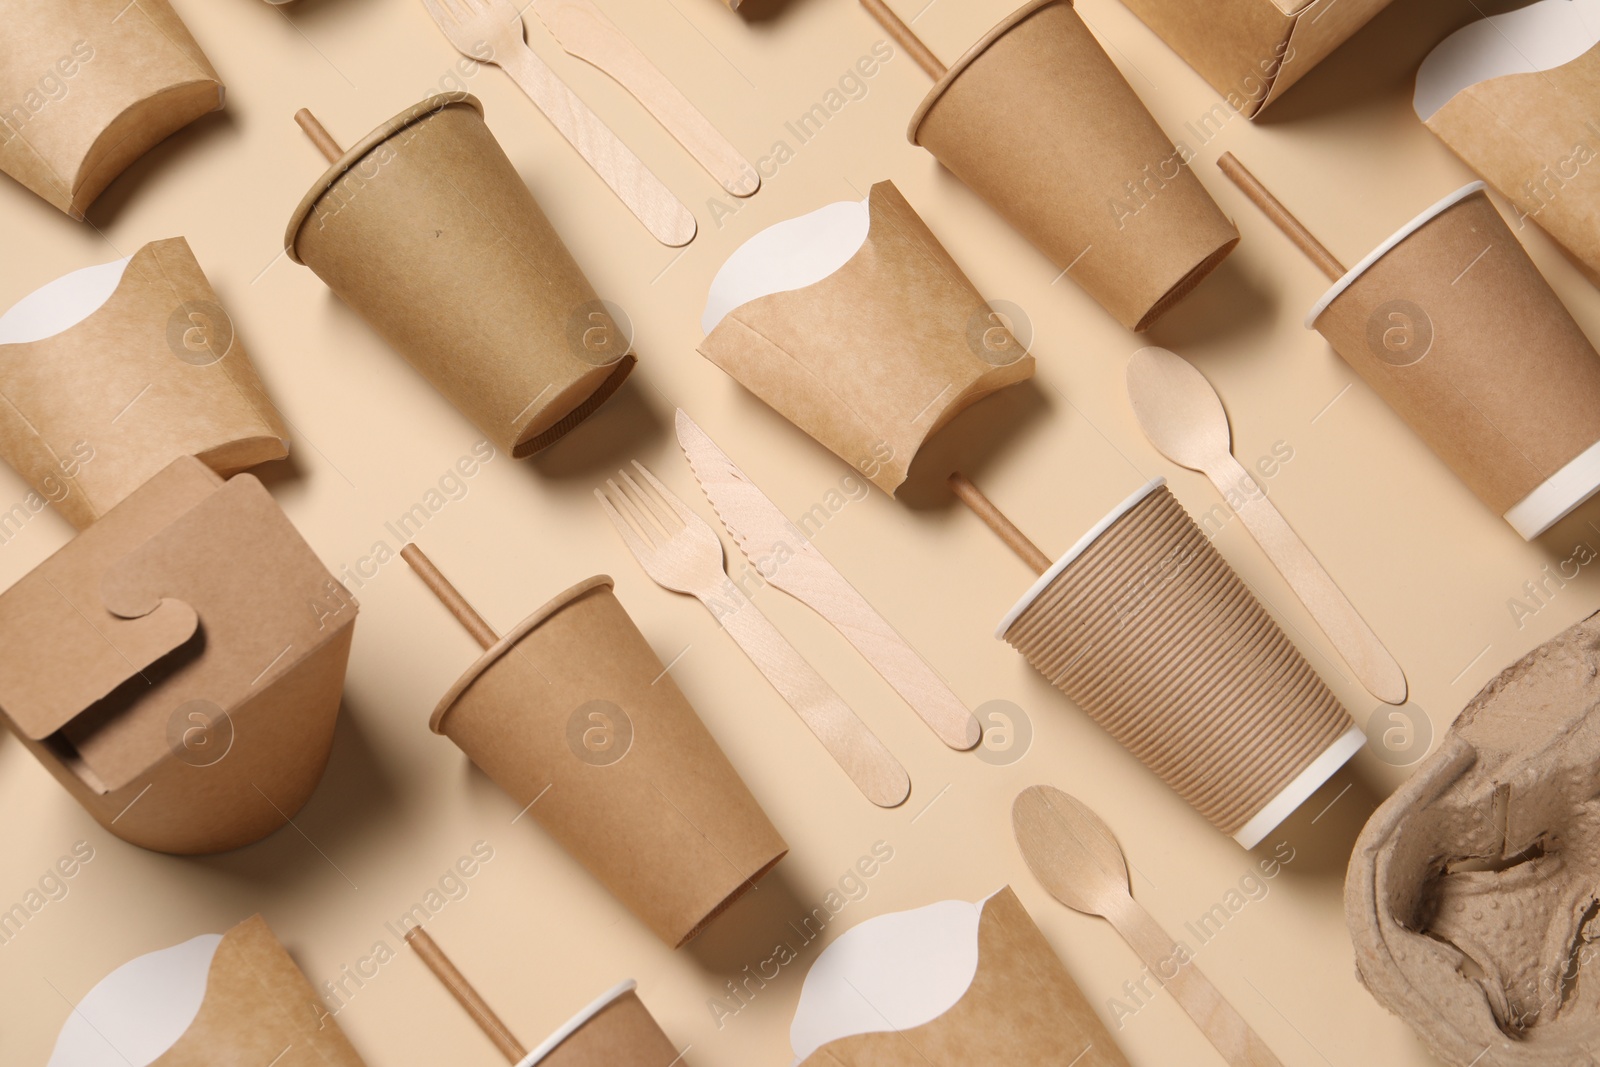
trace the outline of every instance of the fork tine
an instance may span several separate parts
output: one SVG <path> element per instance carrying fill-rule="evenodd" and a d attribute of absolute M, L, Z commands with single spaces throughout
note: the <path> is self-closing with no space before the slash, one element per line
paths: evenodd
<path fill-rule="evenodd" d="M 635 459 L 632 464 L 655 489 L 663 501 L 669 505 L 678 518 L 684 525 L 688 525 L 698 520 L 698 516 L 676 495 L 674 494 L 647 469 Z"/>
<path fill-rule="evenodd" d="M 634 501 L 647 508 L 665 533 L 671 534 L 684 526 L 680 516 L 675 514 L 666 501 L 656 494 L 645 489 L 624 470 L 619 473 L 625 485 L 632 491 Z"/>
<path fill-rule="evenodd" d="M 666 531 L 622 488 L 613 479 L 607 479 L 606 484 L 609 490 L 607 496 L 610 502 L 628 521 L 638 535 L 648 544 L 653 547 L 658 546 L 667 535 Z"/>
<path fill-rule="evenodd" d="M 423 5 L 435 22 L 440 23 L 447 21 L 453 24 L 459 25 L 460 19 L 452 8 L 443 0 L 422 0 Z"/>
<path fill-rule="evenodd" d="M 642 562 L 653 552 L 653 547 L 645 542 L 638 532 L 634 530 L 632 523 L 619 512 L 603 489 L 595 488 L 594 494 L 608 517 L 631 552 Z"/>

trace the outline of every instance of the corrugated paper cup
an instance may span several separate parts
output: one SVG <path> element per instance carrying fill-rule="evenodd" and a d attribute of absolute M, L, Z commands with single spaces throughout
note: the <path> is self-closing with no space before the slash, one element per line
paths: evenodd
<path fill-rule="evenodd" d="M 482 119 L 482 105 L 467 93 L 449 93 L 426 99 L 375 129 L 329 168 L 301 201 L 284 238 L 290 258 L 309 266 L 502 450 L 520 459 L 547 447 L 589 416 L 620 386 L 635 362 L 627 341 Z"/>
<path fill-rule="evenodd" d="M 1600 490 L 1600 356 L 1523 250 L 1479 183 L 1461 188 L 1401 229 L 1332 286 L 1306 318 L 1490 508 L 1501 515 L 1527 540 L 1536 537 Z"/>
<path fill-rule="evenodd" d="M 637 995 L 635 981 L 628 980 L 615 987 L 587 1006 L 518 1063 L 517 1067 L 670 1067 L 682 1062 L 681 1056 Z"/>
<path fill-rule="evenodd" d="M 611 578 L 598 575 L 572 587 L 536 611 L 486 652 L 440 701 L 429 725 L 447 736 L 591 872 L 669 946 L 680 947 L 745 892 L 787 853 L 787 846 L 612 592 Z"/>
<path fill-rule="evenodd" d="M 993 206 L 1125 326 L 1141 332 L 1184 297 L 1230 253 L 1240 237 L 1187 165 L 1188 157 L 1164 133 L 1066 0 L 1031 0 L 979 40 L 933 88 L 914 114 L 908 135 Z"/>
<path fill-rule="evenodd" d="M 1217 828 L 1251 849 L 1288 816 L 1360 748 L 1366 736 L 1172 494 L 1157 479 L 1126 500 L 1048 570 L 1004 619 L 997 633 Z"/>

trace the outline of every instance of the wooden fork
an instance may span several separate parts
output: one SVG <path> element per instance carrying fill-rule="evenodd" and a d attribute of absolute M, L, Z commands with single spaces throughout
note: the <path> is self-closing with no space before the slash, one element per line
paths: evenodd
<path fill-rule="evenodd" d="M 895 757 L 730 579 L 724 569 L 723 545 L 713 529 L 636 460 L 633 465 L 648 486 L 641 486 L 627 471 L 618 471 L 622 485 L 611 479 L 594 493 L 610 519 L 649 577 L 664 588 L 694 596 L 704 604 L 792 707 L 867 798 L 883 808 L 901 805 L 910 793 L 910 777 Z"/>
<path fill-rule="evenodd" d="M 658 240 L 671 248 L 686 245 L 694 238 L 698 226 L 693 215 L 661 181 L 526 43 L 523 18 L 512 0 L 423 0 L 424 6 L 451 43 L 465 57 L 498 65 L 511 77 L 611 189 Z"/>

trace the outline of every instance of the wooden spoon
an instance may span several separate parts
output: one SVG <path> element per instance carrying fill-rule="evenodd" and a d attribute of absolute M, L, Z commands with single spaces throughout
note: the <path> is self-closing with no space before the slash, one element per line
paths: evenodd
<path fill-rule="evenodd" d="M 1108 920 L 1232 1067 L 1282 1067 L 1281 1062 L 1209 980 L 1199 971 L 1189 956 L 1131 896 L 1126 861 L 1107 824 L 1079 801 L 1052 786 L 1037 785 L 1020 792 L 1013 804 L 1013 831 L 1026 864 L 1051 895 L 1070 908 Z"/>
<path fill-rule="evenodd" d="M 1402 669 L 1245 468 L 1232 456 L 1229 420 L 1216 391 L 1202 373 L 1178 355 L 1162 348 L 1148 347 L 1135 352 L 1127 370 L 1127 386 L 1135 415 L 1150 442 L 1170 461 L 1206 474 L 1231 506 L 1363 684 L 1373 694 L 1388 704 L 1404 704 L 1409 689 Z"/>

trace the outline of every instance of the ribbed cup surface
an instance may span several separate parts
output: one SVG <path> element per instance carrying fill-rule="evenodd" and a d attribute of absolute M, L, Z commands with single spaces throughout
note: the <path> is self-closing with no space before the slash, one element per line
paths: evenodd
<path fill-rule="evenodd" d="M 1004 636 L 1029 662 L 1220 830 L 1232 836 L 1350 728 L 1348 713 L 1169 491 L 1163 486 L 1137 503 L 1074 560 L 1019 616 Z"/>

